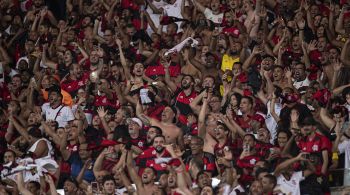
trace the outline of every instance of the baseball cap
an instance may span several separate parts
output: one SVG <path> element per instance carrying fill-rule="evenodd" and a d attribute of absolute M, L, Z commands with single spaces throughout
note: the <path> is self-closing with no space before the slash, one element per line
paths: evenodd
<path fill-rule="evenodd" d="M 135 118 L 128 118 L 127 120 L 127 124 L 133 123 L 131 122 L 138 124 L 141 128 L 143 125 L 142 121 L 138 118 L 134 117 Z"/>

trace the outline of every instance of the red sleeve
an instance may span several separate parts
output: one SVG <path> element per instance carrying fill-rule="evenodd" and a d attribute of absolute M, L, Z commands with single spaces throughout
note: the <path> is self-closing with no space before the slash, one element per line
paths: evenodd
<path fill-rule="evenodd" d="M 328 150 L 330 152 L 332 149 L 332 144 L 330 140 L 328 138 L 324 136 L 323 135 L 321 140 L 322 142 L 321 148 L 322 152 L 324 150 Z"/>

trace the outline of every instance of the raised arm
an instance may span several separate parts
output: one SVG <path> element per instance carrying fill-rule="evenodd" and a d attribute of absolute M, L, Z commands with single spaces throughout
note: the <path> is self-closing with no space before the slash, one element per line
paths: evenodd
<path fill-rule="evenodd" d="M 163 63 L 165 70 L 165 82 L 173 94 L 177 89 L 177 87 L 175 83 L 171 80 L 169 70 L 170 62 L 165 62 Z"/>
<path fill-rule="evenodd" d="M 22 171 L 18 173 L 16 179 L 17 177 L 16 181 L 19 192 L 23 195 L 33 195 L 30 191 L 26 189 L 23 176 L 23 172 Z"/>
<path fill-rule="evenodd" d="M 151 118 L 147 116 L 143 113 L 143 109 L 141 104 L 140 101 L 137 101 L 136 108 L 136 116 L 146 125 L 151 125 Z"/>
<path fill-rule="evenodd" d="M 320 117 L 323 123 L 327 126 L 328 130 L 329 130 L 335 126 L 335 121 L 328 116 L 328 113 L 326 109 L 327 108 L 321 107 L 320 113 Z"/>
<path fill-rule="evenodd" d="M 57 68 L 57 63 L 54 62 L 48 59 L 47 58 L 47 46 L 45 43 L 43 47 L 42 58 L 42 63 L 52 69 L 56 70 Z"/>
<path fill-rule="evenodd" d="M 75 43 L 75 45 L 79 50 L 83 57 L 83 58 L 79 60 L 78 64 L 80 65 L 84 63 L 88 58 L 89 60 L 89 55 L 87 53 L 80 45 L 81 44 Z"/>
<path fill-rule="evenodd" d="M 287 160 L 277 166 L 274 172 L 275 177 L 276 176 L 279 176 L 283 170 L 284 170 L 289 166 L 296 162 L 301 161 L 303 161 L 307 163 L 307 167 L 309 168 L 304 171 L 303 172 L 303 176 L 306 177 L 307 177 L 312 174 L 315 170 L 315 169 L 311 162 L 303 157 L 306 153 L 300 153 L 298 156 Z"/>
<path fill-rule="evenodd" d="M 277 124 L 280 120 L 280 118 L 275 111 L 276 98 L 277 98 L 273 92 L 273 96 L 270 103 L 270 112 L 272 116 L 276 122 Z"/>
<path fill-rule="evenodd" d="M 133 165 L 132 152 L 129 150 L 127 153 L 127 160 L 126 164 L 128 172 L 129 172 L 129 175 L 132 181 L 136 186 L 136 188 L 140 191 L 144 191 L 144 190 L 141 179 L 138 175 L 135 169 L 135 166 Z"/>
<path fill-rule="evenodd" d="M 109 134 L 111 131 L 110 127 L 109 127 L 107 122 L 105 118 L 106 114 L 107 116 L 107 111 L 103 108 L 105 107 L 99 107 L 97 110 L 98 115 L 102 123 L 103 128 L 106 134 L 106 135 L 110 135 Z"/>
<path fill-rule="evenodd" d="M 206 8 L 207 7 L 205 7 L 200 3 L 196 0 L 191 1 L 193 2 L 197 10 L 198 10 L 203 13 L 204 13 L 204 12 Z"/>
<path fill-rule="evenodd" d="M 164 10 L 162 9 L 164 8 L 159 8 L 159 9 L 155 7 L 151 0 L 146 0 L 148 4 L 152 10 L 154 14 L 162 14 Z"/>
<path fill-rule="evenodd" d="M 262 49 L 257 47 L 256 45 L 253 50 L 251 55 L 249 55 L 249 56 L 245 61 L 242 67 L 242 69 L 246 71 L 250 66 L 252 62 L 256 55 L 262 52 Z"/>
<path fill-rule="evenodd" d="M 345 10 L 344 8 L 340 10 L 342 11 L 340 12 L 339 17 L 336 24 L 335 31 L 340 34 L 344 34 L 345 32 L 344 25 L 343 25 Z"/>
<path fill-rule="evenodd" d="M 199 105 L 203 98 L 207 92 L 205 91 L 202 92 L 202 93 L 195 97 L 195 99 L 193 99 L 193 100 L 190 104 L 190 106 L 194 113 L 198 114 L 200 112 L 201 108 L 201 106 Z"/>
<path fill-rule="evenodd" d="M 66 133 L 64 133 L 62 137 L 61 142 L 59 146 L 60 146 L 60 151 L 64 160 L 68 160 L 71 154 L 71 150 L 70 152 L 66 147 L 67 147 L 67 138 L 68 134 Z"/>
<path fill-rule="evenodd" d="M 350 60 L 349 53 L 347 53 L 348 49 L 349 51 L 350 39 L 348 38 L 343 47 L 341 51 L 341 55 L 340 58 L 341 62 L 347 66 L 350 66 Z"/>
<path fill-rule="evenodd" d="M 203 139 L 205 139 L 206 135 L 206 121 L 205 123 L 206 117 L 206 111 L 208 108 L 208 102 L 207 98 L 209 97 L 205 97 L 204 99 L 203 97 L 203 103 L 201 109 L 199 113 L 198 120 L 198 136 L 202 138 Z"/>
<path fill-rule="evenodd" d="M 122 41 L 120 39 L 116 39 L 116 43 L 118 47 L 119 50 L 120 60 L 123 67 L 125 76 L 127 80 L 130 80 L 131 77 L 130 70 L 126 62 L 126 61 L 123 51 L 122 45 Z"/>
<path fill-rule="evenodd" d="M 61 143 L 61 139 L 48 124 L 43 120 L 42 120 L 41 124 L 46 134 L 50 136 L 53 140 L 53 142 L 57 145 L 59 145 Z"/>
<path fill-rule="evenodd" d="M 24 137 L 27 142 L 31 142 L 30 141 L 29 135 L 27 131 L 17 120 L 14 116 L 9 116 L 10 123 L 11 121 L 13 125 L 16 130 Z"/>

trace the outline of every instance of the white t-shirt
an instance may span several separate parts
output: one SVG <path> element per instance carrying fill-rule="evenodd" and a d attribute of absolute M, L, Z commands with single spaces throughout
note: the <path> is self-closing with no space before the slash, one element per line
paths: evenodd
<path fill-rule="evenodd" d="M 207 8 L 206 8 L 204 12 L 204 14 L 206 18 L 207 19 L 217 24 L 221 24 L 222 23 L 224 14 L 222 13 L 215 15 L 217 14 L 213 14 L 212 10 L 211 10 Z"/>
<path fill-rule="evenodd" d="M 266 116 L 265 119 L 265 123 L 267 128 L 270 132 L 271 136 L 270 143 L 273 143 L 277 135 L 276 126 L 277 128 L 277 123 L 271 114 L 270 106 L 271 102 L 272 101 L 268 101 L 266 106 L 267 106 L 268 111 Z M 279 116 L 282 109 L 282 105 L 279 103 L 275 103 L 275 113 Z"/>
<path fill-rule="evenodd" d="M 349 115 L 349 121 L 350 119 L 350 104 L 347 103 L 343 106 L 347 108 Z"/>
<path fill-rule="evenodd" d="M 304 80 L 300 81 L 294 81 L 293 86 L 297 89 L 301 88 L 302 87 L 309 86 L 310 84 L 310 80 L 306 77 Z"/>
<path fill-rule="evenodd" d="M 289 181 L 281 174 L 277 179 L 277 187 L 281 188 L 284 192 L 288 191 L 287 194 L 294 195 L 300 195 L 300 187 L 299 183 L 305 179 L 302 171 L 297 171 L 299 172 L 294 172 Z"/>
<path fill-rule="evenodd" d="M 54 120 L 58 122 L 59 127 L 64 127 L 70 121 L 74 120 L 74 116 L 72 111 L 70 107 L 62 105 L 57 107 L 58 108 L 54 109 L 51 108 L 49 103 L 45 103 L 44 105 L 43 103 L 42 110 L 43 114 L 46 116 L 46 120 Z"/>
<path fill-rule="evenodd" d="M 338 149 L 340 153 L 344 153 L 345 151 L 345 164 L 344 181 L 344 185 L 350 185 L 350 173 L 348 169 L 350 168 L 350 139 L 342 141 L 338 146 Z"/>
<path fill-rule="evenodd" d="M 163 7 L 164 13 L 168 16 L 170 16 L 178 18 L 183 19 L 183 17 L 181 13 L 182 0 L 175 0 L 177 1 L 173 4 L 168 4 Z M 178 26 L 178 32 L 180 32 L 182 31 L 180 27 L 181 23 L 182 22 L 176 22 L 176 23 Z"/>
<path fill-rule="evenodd" d="M 236 195 L 237 194 L 236 191 L 238 191 L 242 193 L 243 192 L 245 192 L 244 188 L 240 185 L 237 186 L 230 190 L 232 191 L 228 194 L 231 195 Z"/>

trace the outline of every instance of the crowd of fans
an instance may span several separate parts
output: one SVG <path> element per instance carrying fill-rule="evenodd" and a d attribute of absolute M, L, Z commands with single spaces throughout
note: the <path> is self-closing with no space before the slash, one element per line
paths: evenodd
<path fill-rule="evenodd" d="M 330 186 L 350 186 L 350 15 L 350 0 L 46 0 L 0 0 L 0 145 L 1 171 L 0 194 L 39 195 L 43 194 L 90 195 L 94 194 L 183 195 L 239 194 L 262 195 L 278 194 L 293 195 L 330 194 Z"/>

